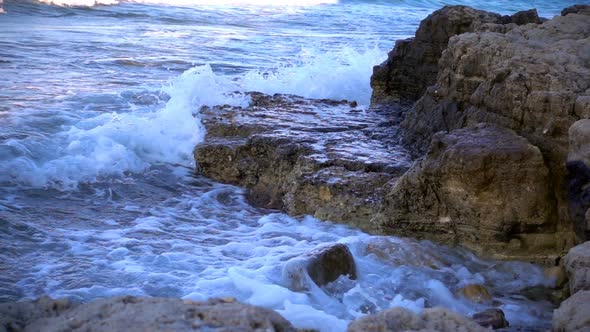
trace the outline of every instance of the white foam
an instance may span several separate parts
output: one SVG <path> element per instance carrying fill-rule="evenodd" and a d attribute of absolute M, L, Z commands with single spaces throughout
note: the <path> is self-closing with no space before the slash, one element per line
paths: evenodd
<path fill-rule="evenodd" d="M 5 180 L 35 187 L 53 187 L 63 190 L 74 189 L 82 182 L 95 182 L 103 178 L 121 177 L 130 172 L 135 173 L 142 172 L 152 165 L 161 163 L 178 164 L 190 166 L 194 164 L 192 153 L 194 146 L 204 139 L 205 130 L 200 121 L 198 110 L 204 105 L 230 104 L 243 105 L 248 102 L 243 97 L 234 98 L 223 95 L 224 87 L 230 86 L 223 78 L 214 74 L 209 66 L 191 68 L 162 89 L 171 97 L 164 108 L 157 110 L 138 110 L 126 113 L 113 112 L 99 115 L 81 120 L 60 133 L 44 136 L 35 140 L 11 140 L 6 143 L 19 151 L 20 155 L 12 159 L 0 161 L 0 168 L 8 170 L 0 175 L 0 180 Z M 34 149 L 39 149 L 41 143 L 44 148 L 39 150 L 46 155 L 36 153 Z"/>
<path fill-rule="evenodd" d="M 279 93 L 295 94 L 309 98 L 326 98 L 338 100 L 344 99 L 353 100 L 365 105 L 369 104 L 372 90 L 370 86 L 370 80 L 373 66 L 382 62 L 386 56 L 385 52 L 376 47 L 370 48 L 361 51 L 348 47 L 342 49 L 328 52 L 312 49 L 302 50 L 291 64 L 281 66 L 273 70 L 257 71 L 250 71 L 242 77 L 237 78 L 244 90 L 253 90 L 270 94 Z"/>

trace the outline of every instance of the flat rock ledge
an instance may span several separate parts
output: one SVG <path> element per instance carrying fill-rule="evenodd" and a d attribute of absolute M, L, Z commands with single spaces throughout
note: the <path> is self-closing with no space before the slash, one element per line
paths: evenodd
<path fill-rule="evenodd" d="M 290 95 L 269 95 L 253 92 L 248 94 L 251 100 L 249 107 L 218 106 L 201 110 L 203 122 L 207 130 L 206 141 L 195 148 L 195 158 L 201 173 L 215 180 L 248 188 L 247 199 L 256 206 L 283 210 L 292 215 L 308 214 L 318 218 L 347 223 L 368 231 L 376 232 L 378 227 L 370 222 L 380 208 L 385 184 L 400 177 L 412 165 L 409 156 L 396 142 L 396 124 L 400 123 L 396 111 L 365 110 L 356 107 L 356 102 L 307 99 Z"/>
<path fill-rule="evenodd" d="M 0 331 L 45 331 L 49 332 L 76 331 L 193 331 L 222 332 L 238 331 L 291 332 L 297 331 L 290 323 L 277 313 L 271 310 L 239 303 L 232 299 L 214 299 L 204 302 L 196 302 L 178 299 L 164 298 L 143 298 L 127 296 L 97 300 L 86 304 L 75 304 L 67 300 L 53 300 L 47 297 L 43 297 L 35 301 L 28 301 L 0 304 Z"/>

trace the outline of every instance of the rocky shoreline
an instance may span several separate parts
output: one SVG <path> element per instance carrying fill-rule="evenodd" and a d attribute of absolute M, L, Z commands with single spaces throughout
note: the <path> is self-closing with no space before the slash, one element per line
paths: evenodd
<path fill-rule="evenodd" d="M 399 41 L 386 62 L 375 67 L 371 83 L 374 91 L 370 108 L 362 108 L 352 101 L 315 100 L 289 95 L 247 93 L 252 103 L 247 107 L 218 106 L 200 110 L 207 133 L 206 141 L 195 148 L 195 157 L 201 173 L 217 181 L 248 188 L 247 199 L 254 205 L 349 224 L 373 234 L 398 235 L 461 246 L 492 258 L 525 260 L 547 265 L 547 274 L 555 280 L 553 299 L 558 302 L 570 295 L 553 314 L 553 331 L 583 331 L 590 326 L 590 241 L 590 198 L 590 45 L 590 6 L 573 6 L 549 21 L 538 17 L 534 10 L 503 16 L 462 6 L 447 6 L 433 13 L 420 24 L 415 38 Z M 196 302 L 177 299 L 120 297 L 79 304 L 44 297 L 35 301 L 0 304 L 0 331 L 100 331 L 104 330 L 297 331 L 276 312 L 236 302 L 233 298 Z M 500 309 L 490 309 L 468 319 L 443 308 L 428 308 L 418 315 L 401 308 L 394 308 L 353 321 L 348 331 L 486 331 L 485 327 L 504 328 L 508 326 Z M 283 271 L 295 291 L 305 291 L 309 286 L 307 276 L 319 287 L 343 275 L 356 278 L 355 261 L 345 245 L 335 245 L 310 253 L 295 264 L 287 264 Z M 460 293 L 474 301 L 491 300 L 484 287 L 473 285 Z"/>

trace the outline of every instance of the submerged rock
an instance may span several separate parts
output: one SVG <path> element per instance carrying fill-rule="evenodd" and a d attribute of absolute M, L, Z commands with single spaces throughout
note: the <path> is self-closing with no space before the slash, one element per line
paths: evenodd
<path fill-rule="evenodd" d="M 271 310 L 240 303 L 215 299 L 204 302 L 183 301 L 179 299 L 159 298 L 142 298 L 127 296 L 104 299 L 85 304 L 72 305 L 62 301 L 43 298 L 37 301 L 30 301 L 0 305 L 0 326 L 9 331 L 69 331 L 73 330 L 88 331 L 227 331 L 295 331 L 291 324 L 277 313 Z"/>
<path fill-rule="evenodd" d="M 498 329 L 505 328 L 509 326 L 509 322 L 505 319 L 505 315 L 503 311 L 499 309 L 493 308 L 492 309 L 488 309 L 484 311 L 474 314 L 472 318 L 481 326 L 494 329 Z"/>
<path fill-rule="evenodd" d="M 579 291 L 568 299 L 561 303 L 558 309 L 555 310 L 553 314 L 553 331 L 558 332 L 586 332 L 590 330 L 590 291 Z"/>
<path fill-rule="evenodd" d="M 382 189 L 387 182 L 402 175 L 410 164 L 409 155 L 397 144 L 394 124 L 400 117 L 390 112 L 356 109 L 347 101 L 315 100 L 287 95 L 270 96 L 257 93 L 250 93 L 251 102 L 247 108 L 223 106 L 202 110 L 203 119 L 207 132 L 206 141 L 195 148 L 195 158 L 202 173 L 218 181 L 243 186 L 249 189 L 247 195 L 249 201 L 258 206 L 281 209 L 293 215 L 309 214 L 319 218 L 349 223 L 365 230 L 375 230 L 370 220 L 377 211 L 383 194 Z"/>
<path fill-rule="evenodd" d="M 490 125 L 481 124 L 473 127 L 435 135 L 427 155 L 412 167 L 393 187 L 384 200 L 383 208 L 374 221 L 382 227 L 385 233 L 432 239 L 447 243 L 465 245 L 481 252 L 487 250 L 486 254 L 501 257 L 543 256 L 554 251 L 553 226 L 550 221 L 553 215 L 548 178 L 549 174 L 539 149 L 510 130 Z"/>
<path fill-rule="evenodd" d="M 338 279 L 341 276 L 346 276 L 353 280 L 357 278 L 357 272 L 355 260 L 352 254 L 346 245 L 342 244 L 333 244 L 318 248 L 312 251 L 290 260 L 285 264 L 282 270 L 282 276 L 289 284 L 289 288 L 296 291 L 304 291 L 312 288 L 307 277 L 318 286 L 323 286 Z"/>
<path fill-rule="evenodd" d="M 394 49 L 390 52 L 387 60 L 380 65 L 374 67 L 371 82 L 373 90 L 372 101 L 380 103 L 393 101 L 398 102 L 412 102 L 420 98 L 427 88 L 436 82 L 439 69 L 438 62 L 451 37 L 463 33 L 477 31 L 487 24 L 513 24 L 542 23 L 535 9 L 516 13 L 511 16 L 502 16 L 498 14 L 475 9 L 465 6 L 446 6 L 434 12 L 421 22 L 415 37 L 397 41 Z"/>
<path fill-rule="evenodd" d="M 465 286 L 458 290 L 458 294 L 463 297 L 473 302 L 477 303 L 481 303 L 489 301 L 493 298 L 492 297 L 488 290 L 482 285 L 476 284 L 470 284 Z"/>
<path fill-rule="evenodd" d="M 365 316 L 351 323 L 348 328 L 347 332 L 365 332 L 369 331 L 390 332 L 413 331 L 461 332 L 482 331 L 488 331 L 473 321 L 448 310 L 441 308 L 432 308 L 423 310 L 421 314 L 416 314 L 404 308 L 398 307 L 385 310 L 377 314 Z"/>
<path fill-rule="evenodd" d="M 590 241 L 588 241 L 571 249 L 565 257 L 565 266 L 569 279 L 570 294 L 574 294 L 581 290 L 590 290 Z"/>

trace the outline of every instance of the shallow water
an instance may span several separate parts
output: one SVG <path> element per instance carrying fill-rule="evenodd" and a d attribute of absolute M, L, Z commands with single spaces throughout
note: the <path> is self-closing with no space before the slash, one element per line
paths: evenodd
<path fill-rule="evenodd" d="M 517 294 L 520 289 L 546 283 L 539 268 L 525 263 L 500 263 L 481 260 L 466 252 L 405 239 L 369 236 L 357 230 L 305 217 L 297 218 L 247 205 L 241 189 L 219 184 L 193 174 L 192 148 L 205 137 L 198 115 L 199 106 L 223 104 L 247 105 L 248 99 L 226 95 L 233 91 L 283 92 L 312 97 L 356 100 L 367 105 L 370 95 L 369 80 L 372 66 L 382 61 L 396 39 L 412 35 L 421 19 L 442 5 L 442 1 L 309 1 L 303 2 L 282 1 L 280 5 L 268 5 L 269 1 L 224 1 L 212 6 L 198 0 L 158 1 L 104 1 L 113 5 L 81 6 L 59 6 L 29 1 L 4 1 L 0 20 L 0 216 L 0 302 L 47 295 L 66 296 L 85 301 L 110 295 L 127 294 L 203 299 L 212 296 L 234 296 L 243 301 L 275 309 L 299 326 L 341 331 L 352 318 L 399 304 L 417 311 L 426 306 L 443 305 L 468 315 L 485 307 L 467 304 L 451 294 L 468 282 L 486 283 L 513 325 L 548 324 L 551 304 L 531 301 Z M 355 282 L 342 278 L 330 286 L 302 292 L 290 291 L 281 271 L 286 261 L 301 253 L 333 241 L 349 244 L 357 261 L 361 278 Z M 547 18 L 576 1 L 450 1 L 505 13 L 535 7 Z M 96 1 L 56 0 L 55 4 L 85 5 Z"/>

